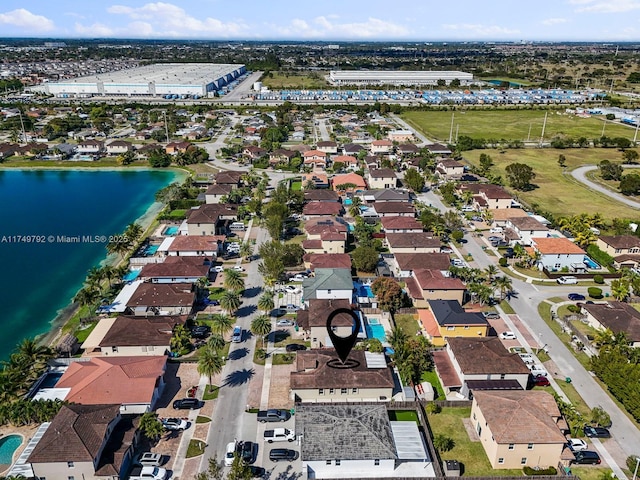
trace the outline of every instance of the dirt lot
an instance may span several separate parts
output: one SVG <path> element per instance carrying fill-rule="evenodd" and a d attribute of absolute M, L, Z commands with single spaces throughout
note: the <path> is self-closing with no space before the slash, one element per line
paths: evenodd
<path fill-rule="evenodd" d="M 282 408 L 291 409 L 295 403 L 289 397 L 290 393 L 289 391 L 290 383 L 289 378 L 290 372 L 294 370 L 294 364 L 288 365 L 274 365 L 272 368 L 268 408 Z"/>

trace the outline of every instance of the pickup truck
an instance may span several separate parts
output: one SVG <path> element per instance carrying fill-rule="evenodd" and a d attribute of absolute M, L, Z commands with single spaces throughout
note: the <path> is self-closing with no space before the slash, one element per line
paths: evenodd
<path fill-rule="evenodd" d="M 277 429 L 267 430 L 264 433 L 264 440 L 269 443 L 273 443 L 275 441 L 285 441 L 292 442 L 296 439 L 295 432 L 285 428 L 275 428 Z"/>
<path fill-rule="evenodd" d="M 166 469 L 156 466 L 144 466 L 140 467 L 134 467 L 131 472 L 129 476 L 129 480 L 165 480 L 167 477 L 167 473 Z"/>
<path fill-rule="evenodd" d="M 283 422 L 289 420 L 291 416 L 290 412 L 286 410 L 278 409 L 268 409 L 270 410 L 259 411 L 257 415 L 257 420 L 262 423 L 271 422 Z"/>

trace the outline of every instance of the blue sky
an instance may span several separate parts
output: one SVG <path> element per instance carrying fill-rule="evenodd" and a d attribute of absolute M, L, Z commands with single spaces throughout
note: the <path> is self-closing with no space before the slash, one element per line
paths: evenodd
<path fill-rule="evenodd" d="M 5 37 L 128 38 L 286 40 L 405 40 L 428 41 L 503 40 L 640 41 L 640 0 L 541 0 L 533 2 L 459 0 L 453 1 L 397 0 L 391 1 L 369 0 L 273 0 L 169 0 L 163 1 L 107 0 L 103 2 L 68 0 L 1 0 L 0 5 L 0 36 Z"/>

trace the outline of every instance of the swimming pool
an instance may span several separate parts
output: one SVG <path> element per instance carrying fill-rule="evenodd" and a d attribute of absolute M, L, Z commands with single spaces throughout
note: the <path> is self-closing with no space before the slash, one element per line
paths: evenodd
<path fill-rule="evenodd" d="M 376 318 L 368 318 L 368 320 L 367 320 L 370 325 L 381 325 L 380 320 Z"/>
<path fill-rule="evenodd" d="M 372 291 L 370 285 L 366 285 L 358 283 L 359 282 L 354 282 L 354 287 L 356 291 L 356 296 L 359 297 L 363 297 L 374 298 L 375 296 Z"/>
<path fill-rule="evenodd" d="M 159 247 L 159 245 L 149 245 L 144 249 L 143 254 L 145 256 L 153 256 L 157 251 Z"/>
<path fill-rule="evenodd" d="M 348 198 L 344 200 L 343 204 L 346 205 L 352 205 L 352 199 L 351 199 Z"/>
<path fill-rule="evenodd" d="M 163 235 L 172 236 L 177 234 L 179 230 L 179 227 L 177 226 L 169 226 L 164 230 Z"/>
<path fill-rule="evenodd" d="M 40 389 L 47 388 L 53 388 L 59 381 L 63 374 L 62 372 L 51 372 L 46 374 L 46 375 L 41 382 L 38 388 Z"/>
<path fill-rule="evenodd" d="M 593 260 L 588 256 L 584 256 L 584 260 L 583 261 L 587 266 L 590 269 L 600 269 L 601 267 L 598 263 Z"/>
<path fill-rule="evenodd" d="M 9 435 L 0 439 L 0 464 L 5 465 L 11 465 L 13 462 L 13 455 L 17 449 L 23 442 L 21 435 Z"/>
<path fill-rule="evenodd" d="M 123 281 L 126 282 L 131 282 L 135 280 L 138 276 L 139 275 L 141 270 L 137 269 L 138 270 L 131 270 L 126 273 L 123 277 Z"/>
<path fill-rule="evenodd" d="M 386 334 L 384 328 L 381 324 L 375 324 L 367 323 L 366 328 L 366 333 L 368 338 L 376 338 L 382 342 L 386 342 Z"/>

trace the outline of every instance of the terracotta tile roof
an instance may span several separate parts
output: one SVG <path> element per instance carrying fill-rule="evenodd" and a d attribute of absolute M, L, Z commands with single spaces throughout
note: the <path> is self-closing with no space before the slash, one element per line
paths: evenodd
<path fill-rule="evenodd" d="M 194 251 L 199 252 L 212 251 L 217 252 L 219 244 L 223 243 L 226 238 L 224 235 L 217 236 L 180 235 L 175 237 L 168 249 L 169 252 Z"/>
<path fill-rule="evenodd" d="M 348 155 L 336 155 L 338 156 L 333 156 L 331 160 L 335 164 L 336 162 L 340 162 L 345 164 L 348 165 L 353 164 L 357 164 L 358 161 L 356 157 Z"/>
<path fill-rule="evenodd" d="M 141 417 L 128 415 L 121 418 L 109 437 L 96 470 L 96 476 L 118 476 L 127 453 L 135 441 L 140 418 Z"/>
<path fill-rule="evenodd" d="M 176 325 L 185 324 L 187 316 L 152 316 L 148 317 L 134 316 L 118 316 L 109 330 L 99 343 L 99 347 L 128 346 L 169 346 L 173 329 Z"/>
<path fill-rule="evenodd" d="M 457 168 L 464 167 L 464 164 L 456 160 L 452 159 L 443 159 L 438 162 L 439 167 L 441 165 L 442 167 L 447 168 Z"/>
<path fill-rule="evenodd" d="M 303 156 L 304 158 L 308 158 L 316 156 L 318 157 L 325 158 L 327 154 L 326 153 L 319 150 L 311 150 L 303 152 Z"/>
<path fill-rule="evenodd" d="M 492 199 L 509 199 L 513 197 L 503 188 L 497 185 L 489 184 L 466 183 L 458 185 L 458 190 L 463 191 L 470 191 L 475 194 L 483 193 L 487 198 Z"/>
<path fill-rule="evenodd" d="M 236 185 L 240 183 L 241 179 L 245 172 L 240 171 L 236 171 L 224 170 L 216 173 L 215 180 L 216 184 L 227 184 Z"/>
<path fill-rule="evenodd" d="M 55 388 L 70 388 L 71 390 L 66 398 L 69 402 L 87 405 L 112 404 L 140 404 L 151 403 L 159 379 L 164 373 L 166 362 L 166 356 L 149 356 L 131 357 L 124 356 L 120 357 L 96 357 L 87 362 L 73 362 L 57 383 Z"/>
<path fill-rule="evenodd" d="M 522 231 L 522 230 L 545 231 L 549 230 L 546 226 L 534 218 L 530 216 L 524 217 L 513 217 L 509 219 L 509 222 L 513 224 L 517 228 Z"/>
<path fill-rule="evenodd" d="M 535 245 L 534 246 L 538 251 L 544 255 L 551 254 L 587 254 L 584 250 L 577 245 L 566 238 L 544 238 L 534 238 L 533 241 Z"/>
<path fill-rule="evenodd" d="M 222 185 L 216 184 L 212 184 L 206 189 L 205 195 L 215 195 L 222 196 L 227 195 L 233 190 L 233 186 L 224 184 Z"/>
<path fill-rule="evenodd" d="M 352 350 L 349 357 L 360 363 L 355 368 L 338 369 L 327 366 L 327 361 L 339 359 L 333 348 L 297 352 L 295 371 L 290 373 L 290 389 L 347 388 L 391 388 L 395 385 L 389 368 L 368 368 L 365 358 L 365 352 L 360 350 Z"/>
<path fill-rule="evenodd" d="M 127 303 L 127 307 L 133 308 L 138 306 L 159 307 L 173 307 L 177 306 L 188 307 L 192 306 L 195 298 L 195 294 L 192 290 L 192 284 L 165 284 L 141 283 Z"/>
<path fill-rule="evenodd" d="M 582 304 L 582 308 L 590 314 L 604 327 L 609 329 L 615 334 L 622 333 L 626 333 L 629 340 L 635 342 L 640 342 L 640 312 L 627 303 L 616 301 L 611 301 L 604 304 Z"/>
<path fill-rule="evenodd" d="M 304 190 L 304 197 L 305 201 L 333 201 L 338 202 L 340 198 L 337 192 L 331 190 L 325 189 L 314 189 L 310 190 Z"/>
<path fill-rule="evenodd" d="M 383 229 L 386 231 L 390 230 L 403 229 L 409 230 L 410 229 L 418 229 L 423 230 L 423 225 L 416 219 L 411 217 L 399 216 L 391 216 L 389 217 L 383 217 L 380 219 Z"/>
<path fill-rule="evenodd" d="M 84 405 L 70 404 L 63 405 L 38 443 L 28 458 L 28 463 L 55 463 L 63 461 L 84 462 L 93 462 L 99 453 L 104 441 L 108 425 L 119 414 L 120 404 L 98 405 Z"/>
<path fill-rule="evenodd" d="M 640 247 L 640 238 L 630 235 L 621 235 L 617 236 L 600 236 L 598 239 L 615 249 L 627 249 L 636 247 Z"/>
<path fill-rule="evenodd" d="M 417 311 L 419 320 L 423 327 L 432 338 L 437 338 L 441 337 L 439 327 L 436 320 L 432 313 L 430 309 L 418 309 Z"/>
<path fill-rule="evenodd" d="M 303 174 L 302 177 L 302 182 L 303 186 L 309 181 L 311 181 L 315 183 L 329 184 L 328 177 L 326 174 L 321 173 L 317 173 L 313 173 Z M 305 192 L 307 191 L 306 189 Z"/>
<path fill-rule="evenodd" d="M 529 374 L 529 370 L 518 354 L 509 352 L 504 346 L 498 337 L 483 337 L 479 338 L 453 337 L 447 340 L 449 348 L 453 354 L 460 367 L 461 371 L 466 375 L 474 374 Z"/>
<path fill-rule="evenodd" d="M 322 247 L 322 240 L 320 239 L 313 239 L 311 240 L 307 239 L 302 242 L 302 245 L 303 249 L 308 250 L 312 250 L 321 249 Z"/>
<path fill-rule="evenodd" d="M 435 368 L 442 383 L 444 388 L 461 387 L 462 383 L 455 369 L 447 352 L 443 350 L 433 351 L 433 359 Z"/>
<path fill-rule="evenodd" d="M 494 221 L 505 221 L 509 219 L 520 217 L 528 217 L 527 213 L 523 210 L 519 208 L 510 208 L 508 209 L 490 209 L 489 211 Z"/>
<path fill-rule="evenodd" d="M 414 277 L 408 277 L 405 282 L 410 297 L 414 300 L 418 300 L 424 298 L 423 292 L 419 285 Z"/>
<path fill-rule="evenodd" d="M 317 143 L 317 147 L 337 147 L 337 143 L 333 141 L 321 141 Z"/>
<path fill-rule="evenodd" d="M 561 416 L 557 405 L 552 395 L 546 392 L 530 390 L 531 391 L 482 391 L 474 392 L 474 399 L 483 414 L 496 443 L 501 444 L 529 444 L 564 444 L 566 440 L 555 420 Z"/>
<path fill-rule="evenodd" d="M 378 179 L 378 178 L 382 179 L 389 178 L 397 178 L 397 176 L 395 171 L 389 168 L 382 168 L 378 169 L 371 169 L 369 172 L 370 177 Z"/>
<path fill-rule="evenodd" d="M 303 258 L 304 262 L 310 263 L 310 269 L 313 270 L 316 268 L 351 268 L 352 266 L 351 258 L 349 254 L 319 254 L 313 253 L 311 254 L 306 254 Z"/>
<path fill-rule="evenodd" d="M 445 253 L 396 253 L 394 256 L 399 266 L 401 271 L 412 271 L 421 269 L 438 270 L 448 270 L 451 265 L 449 255 Z"/>
<path fill-rule="evenodd" d="M 303 208 L 303 215 L 339 215 L 342 211 L 342 205 L 338 202 L 331 202 L 313 201 L 305 204 Z"/>
<path fill-rule="evenodd" d="M 466 290 L 466 286 L 460 279 L 451 277 L 446 277 L 438 270 L 419 269 L 412 271 L 418 286 L 422 290 Z"/>
<path fill-rule="evenodd" d="M 325 231 L 321 233 L 321 240 L 324 241 L 346 241 L 346 235 L 338 232 L 326 231 Z"/>
<path fill-rule="evenodd" d="M 210 268 L 210 264 L 205 264 L 203 257 L 167 256 L 165 262 L 159 263 L 152 263 L 144 265 L 140 272 L 139 276 L 141 279 L 148 278 L 167 278 L 190 277 L 207 277 Z"/>
<path fill-rule="evenodd" d="M 432 234 L 428 232 L 422 232 L 418 233 L 387 233 L 386 238 L 387 242 L 391 248 L 411 248 L 415 247 L 420 248 L 426 248 L 439 249 L 441 245 L 441 242 L 439 238 L 434 238 Z"/>
<path fill-rule="evenodd" d="M 412 204 L 397 202 L 374 202 L 373 207 L 377 213 L 408 213 L 415 214 L 415 208 Z"/>
<path fill-rule="evenodd" d="M 326 217 L 318 217 L 307 220 L 304 227 L 307 233 L 311 235 L 319 235 L 325 231 L 331 231 L 346 234 L 348 228 L 343 219 L 339 219 L 335 217 L 328 216 Z"/>
<path fill-rule="evenodd" d="M 390 147 L 393 146 L 393 142 L 389 140 L 383 139 L 381 140 L 376 140 L 372 141 L 372 145 L 377 146 L 386 146 Z"/>
<path fill-rule="evenodd" d="M 419 148 L 415 144 L 411 143 L 406 143 L 397 146 L 397 150 L 402 153 L 415 153 L 419 152 Z"/>
<path fill-rule="evenodd" d="M 305 311 L 298 311 L 298 323 L 303 329 L 308 330 L 312 327 L 326 327 L 328 313 L 332 310 L 339 308 L 351 308 L 350 302 L 345 299 L 337 299 L 333 300 L 325 299 L 309 299 L 309 309 Z M 345 319 L 340 316 L 336 316 L 335 320 L 331 324 L 335 326 L 348 326 L 352 325 L 351 319 Z M 301 319 L 302 312 L 306 314 L 304 319 Z"/>
<path fill-rule="evenodd" d="M 366 188 L 367 186 L 365 181 L 363 177 L 355 173 L 349 173 L 345 174 L 337 175 L 331 178 L 331 185 L 335 187 L 336 186 L 351 183 L 359 187 Z"/>

